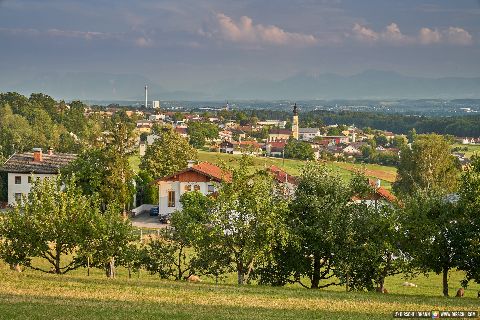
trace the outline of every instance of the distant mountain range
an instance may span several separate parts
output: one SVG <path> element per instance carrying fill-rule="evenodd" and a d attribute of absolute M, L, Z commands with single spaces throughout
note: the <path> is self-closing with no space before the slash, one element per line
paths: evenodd
<path fill-rule="evenodd" d="M 17 91 L 27 95 L 33 92 L 44 92 L 58 99 L 107 100 L 137 100 L 142 101 L 145 83 L 149 88 L 149 98 L 163 100 L 192 100 L 259 99 L 268 100 L 291 99 L 374 99 L 397 98 L 411 99 L 432 98 L 446 99 L 461 98 L 480 98 L 480 77 L 472 78 L 451 77 L 437 78 L 429 78 L 405 76 L 398 73 L 386 71 L 369 70 L 352 76 L 343 76 L 335 74 L 325 74 L 315 75 L 299 74 L 283 80 L 276 81 L 255 79 L 243 82 L 233 81 L 223 81 L 212 85 L 198 86 L 198 92 L 184 91 L 169 91 L 144 76 L 133 74 L 117 74 L 85 72 L 60 74 L 56 73 L 48 73 L 39 75 L 29 80 L 18 83 L 12 86 L 0 87 L 0 91 Z"/>

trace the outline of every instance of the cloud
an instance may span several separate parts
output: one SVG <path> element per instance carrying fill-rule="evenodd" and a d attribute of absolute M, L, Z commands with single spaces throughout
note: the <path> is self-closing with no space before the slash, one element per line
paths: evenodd
<path fill-rule="evenodd" d="M 445 31 L 444 32 L 444 36 L 448 42 L 452 44 L 463 45 L 469 45 L 473 43 L 472 35 L 465 30 L 461 28 L 455 27 L 450 27 Z"/>
<path fill-rule="evenodd" d="M 420 44 L 421 45 L 440 44 L 461 45 L 469 45 L 473 43 L 473 36 L 467 31 L 458 27 L 450 27 L 444 30 L 433 29 L 425 27 L 420 29 L 417 35 L 406 35 L 402 33 L 399 27 L 395 22 L 385 27 L 383 31 L 379 32 L 357 23 L 353 26 L 351 34 L 357 41 L 371 44 L 374 43 L 387 43 L 393 45 Z"/>
<path fill-rule="evenodd" d="M 199 32 L 203 35 L 209 36 L 214 38 L 237 43 L 242 43 L 260 45 L 264 44 L 275 45 L 295 45 L 308 46 L 315 45 L 318 40 L 312 35 L 288 32 L 276 26 L 271 25 L 267 26 L 260 24 L 254 24 L 252 19 L 246 16 L 242 16 L 237 23 L 230 17 L 222 13 L 218 13 L 216 16 L 216 25 L 212 30 Z"/>
<path fill-rule="evenodd" d="M 421 44 L 425 44 L 426 45 L 430 44 L 439 43 L 441 40 L 441 33 L 436 29 L 425 28 L 421 28 L 419 32 L 419 40 Z"/>
<path fill-rule="evenodd" d="M 138 47 L 142 47 L 146 48 L 151 47 L 153 46 L 153 42 L 150 38 L 142 36 L 135 39 L 135 43 Z"/>

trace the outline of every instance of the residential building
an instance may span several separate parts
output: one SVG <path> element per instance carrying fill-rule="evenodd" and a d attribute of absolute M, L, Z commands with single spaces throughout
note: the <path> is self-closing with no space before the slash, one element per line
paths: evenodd
<path fill-rule="evenodd" d="M 194 191 L 198 191 L 205 195 L 215 193 L 218 189 L 220 182 L 231 180 L 231 173 L 223 170 L 219 167 L 206 161 L 195 165 L 193 161 L 189 161 L 188 167 L 181 171 L 171 175 L 157 179 L 156 184 L 158 185 L 159 199 L 158 205 L 160 215 L 169 215 L 177 210 L 181 210 L 182 206 L 179 200 L 184 193 Z"/>
<path fill-rule="evenodd" d="M 268 142 L 286 140 L 288 140 L 292 134 L 291 130 L 283 129 L 273 129 L 269 131 L 269 133 Z"/>
<path fill-rule="evenodd" d="M 322 134 L 321 133 L 319 128 L 299 128 L 299 140 L 307 141 L 311 141 L 312 140 L 316 137 L 318 137 Z"/>
<path fill-rule="evenodd" d="M 33 179 L 42 179 L 56 177 L 61 169 L 72 161 L 76 159 L 77 155 L 73 154 L 58 153 L 54 153 L 52 148 L 44 155 L 41 148 L 34 148 L 32 153 L 16 153 L 7 160 L 0 170 L 7 173 L 8 205 L 14 205 L 20 201 L 23 196 L 27 196 L 30 192 L 33 183 Z"/>

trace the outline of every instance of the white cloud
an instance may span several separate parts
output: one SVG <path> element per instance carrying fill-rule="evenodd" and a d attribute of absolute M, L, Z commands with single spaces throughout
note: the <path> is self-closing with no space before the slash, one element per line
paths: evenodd
<path fill-rule="evenodd" d="M 373 43 L 382 42 L 394 45 L 419 44 L 422 45 L 438 44 L 465 45 L 469 45 L 473 43 L 473 37 L 469 32 L 461 28 L 455 27 L 450 27 L 444 30 L 433 29 L 424 27 L 419 30 L 418 35 L 406 35 L 401 32 L 399 27 L 396 23 L 392 23 L 386 27 L 383 31 L 379 32 L 357 23 L 352 27 L 352 34 L 355 39 L 361 42 L 368 43 Z"/>
<path fill-rule="evenodd" d="M 468 45 L 472 44 L 473 41 L 472 36 L 470 33 L 463 29 L 458 27 L 449 27 L 448 29 L 444 31 L 444 35 L 446 39 L 446 41 L 452 44 L 463 45 Z"/>
<path fill-rule="evenodd" d="M 425 28 L 421 28 L 419 32 L 419 40 L 421 44 L 425 44 L 426 45 L 430 44 L 439 43 L 441 40 L 441 33 L 436 29 Z"/>
<path fill-rule="evenodd" d="M 147 37 L 142 36 L 135 39 L 135 44 L 139 47 L 152 47 L 153 45 L 153 41 Z"/>
<path fill-rule="evenodd" d="M 231 17 L 219 12 L 216 16 L 216 27 L 209 31 L 201 31 L 201 34 L 233 42 L 259 45 L 263 44 L 276 45 L 297 45 L 308 46 L 317 44 L 317 39 L 312 35 L 288 32 L 276 26 L 271 25 L 267 26 L 260 24 L 254 24 L 252 19 L 246 16 L 242 16 L 238 22 L 234 21 Z"/>

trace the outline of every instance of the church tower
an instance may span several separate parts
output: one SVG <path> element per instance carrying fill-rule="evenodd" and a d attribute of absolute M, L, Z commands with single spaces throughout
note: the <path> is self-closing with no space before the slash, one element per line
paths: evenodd
<path fill-rule="evenodd" d="M 293 109 L 293 113 L 292 130 L 292 135 L 294 139 L 298 140 L 299 136 L 299 123 L 298 112 L 296 104 L 296 102 Z"/>

